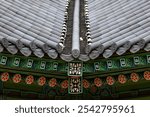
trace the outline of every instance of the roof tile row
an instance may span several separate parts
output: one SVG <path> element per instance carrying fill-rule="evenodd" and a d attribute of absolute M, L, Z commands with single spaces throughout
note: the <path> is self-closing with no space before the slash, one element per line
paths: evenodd
<path fill-rule="evenodd" d="M 121 55 L 125 53 L 129 50 L 131 53 L 135 53 L 142 49 L 149 51 L 150 35 L 150 1 L 148 0 L 89 0 L 85 3 L 87 3 L 88 9 L 86 14 L 88 23 L 87 24 L 89 28 L 90 32 L 90 38 L 91 38 L 88 42 L 86 48 L 86 53 L 88 53 L 91 59 L 95 59 L 96 58 L 100 55 L 102 54 L 104 58 L 108 58 L 111 56 L 115 53 L 119 55 Z"/>
<path fill-rule="evenodd" d="M 23 55 L 28 56 L 32 53 L 39 57 L 43 57 L 45 53 L 49 55 L 50 57 L 56 59 L 58 56 L 57 50 L 59 46 L 59 48 L 64 49 L 60 46 L 61 42 L 62 34 L 65 22 L 65 14 L 68 2 L 67 0 L 56 0 L 58 1 L 50 0 L 4 0 L 0 1 L 0 38 L 1 48 L 5 48 L 12 54 L 16 54 L 19 50 Z M 3 49 L 0 50 L 3 51 Z"/>

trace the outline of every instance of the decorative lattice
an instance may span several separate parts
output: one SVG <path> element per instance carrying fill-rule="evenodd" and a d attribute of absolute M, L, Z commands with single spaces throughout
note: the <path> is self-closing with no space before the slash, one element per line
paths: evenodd
<path fill-rule="evenodd" d="M 83 89 L 82 84 L 82 77 L 70 77 L 69 80 L 69 93 L 72 94 L 78 94 L 82 93 Z"/>
<path fill-rule="evenodd" d="M 19 74 L 15 74 L 13 78 L 13 82 L 16 83 L 20 83 L 22 79 L 21 75 Z"/>
<path fill-rule="evenodd" d="M 7 72 L 3 73 L 1 75 L 1 81 L 5 82 L 9 80 L 9 73 Z"/>
<path fill-rule="evenodd" d="M 30 84 L 29 85 L 33 83 L 34 81 L 34 77 L 32 75 L 28 75 L 30 76 L 27 76 L 25 80 L 26 84 Z"/>
<path fill-rule="evenodd" d="M 128 81 L 127 80 L 126 76 L 121 74 L 121 75 L 118 76 L 118 82 L 122 84 L 124 84 Z"/>
<path fill-rule="evenodd" d="M 55 87 L 57 84 L 57 80 L 54 78 L 53 78 L 49 80 L 49 86 L 51 87 Z"/>
<path fill-rule="evenodd" d="M 99 78 L 95 78 L 94 81 L 95 86 L 100 87 L 101 87 L 103 83 L 101 79 Z"/>
<path fill-rule="evenodd" d="M 82 76 L 82 63 L 78 62 L 71 62 L 73 63 L 69 63 L 69 64 L 68 67 L 69 65 L 68 72 L 68 76 Z"/>

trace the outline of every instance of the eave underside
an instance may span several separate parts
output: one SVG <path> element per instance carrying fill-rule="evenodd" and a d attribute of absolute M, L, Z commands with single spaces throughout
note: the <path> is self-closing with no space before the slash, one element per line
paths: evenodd
<path fill-rule="evenodd" d="M 134 98 L 145 95 L 149 95 L 150 89 L 150 84 L 149 86 L 150 81 L 144 78 L 144 72 L 150 71 L 150 60 L 149 62 L 150 53 L 144 53 L 140 52 L 140 53 L 130 55 L 130 54 L 125 55 L 121 57 L 114 56 L 110 59 L 98 59 L 94 61 L 86 62 L 83 63 L 83 73 L 82 78 L 90 83 L 90 85 L 87 89 L 83 87 L 83 93 L 75 95 L 68 94 L 68 89 L 63 89 L 60 84 L 65 80 L 69 80 L 68 71 L 68 63 L 63 61 L 59 59 L 58 60 L 48 59 L 38 59 L 34 56 L 25 58 L 19 55 L 13 55 L 6 53 L 1 53 L 0 56 L 1 62 L 3 58 L 7 57 L 7 61 L 5 65 L 1 63 L 0 67 L 0 73 L 8 72 L 10 75 L 10 79 L 6 82 L 0 81 L 0 91 L 4 98 L 9 97 L 24 99 L 122 99 L 135 97 Z M 25 84 L 25 78 L 29 75 L 34 76 L 35 80 L 33 84 L 29 85 Z M 23 80 L 19 83 L 13 83 L 12 77 L 16 74 L 21 74 Z M 126 76 L 127 80 L 126 84 L 121 84 L 118 80 L 118 76 L 122 74 Z M 103 82 L 102 87 L 96 87 L 94 83 L 94 78 L 100 78 Z M 139 82 L 133 82 L 129 76 L 133 73 L 137 73 L 139 77 Z M 37 82 L 41 76 L 46 78 L 46 84 L 40 87 Z M 53 78 L 57 79 L 57 86 L 53 87 L 49 87 L 49 80 Z M 115 82 L 113 85 L 109 85 L 105 79 L 109 76 L 114 78 Z M 20 62 L 19 66 L 14 66 L 15 58 L 20 58 Z M 33 67 L 27 67 L 26 65 L 29 61 L 27 60 L 33 60 Z M 43 69 L 44 68 L 40 69 L 41 61 L 45 61 L 47 66 Z M 120 60 L 125 60 L 127 62 L 127 66 L 121 66 Z M 111 65 L 107 63 L 112 63 L 112 67 Z M 97 69 L 97 63 L 99 67 Z M 79 61 L 73 61 L 76 62 L 81 62 Z M 139 59 L 139 61 L 136 60 Z"/>

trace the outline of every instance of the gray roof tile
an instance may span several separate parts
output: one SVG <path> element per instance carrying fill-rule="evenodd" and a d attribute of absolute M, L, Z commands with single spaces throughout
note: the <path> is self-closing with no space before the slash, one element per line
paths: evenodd
<path fill-rule="evenodd" d="M 111 56 L 115 53 L 119 55 L 125 54 L 124 53 L 129 49 L 131 53 L 135 53 L 142 49 L 147 48 L 149 48 L 147 43 L 150 42 L 149 35 L 150 35 L 149 31 L 150 27 L 150 12 L 149 14 L 150 8 L 150 1 L 148 0 L 97 0 L 88 0 L 87 3 L 89 11 L 89 15 L 88 13 L 90 24 L 90 29 L 91 39 L 92 39 L 90 44 L 87 43 L 86 49 L 89 54 L 93 56 L 94 56 L 93 51 L 95 54 L 97 48 L 101 45 L 104 49 L 105 50 L 103 52 L 99 52 L 99 56 L 102 53 L 103 57 L 107 58 Z M 149 49 L 144 49 L 147 50 Z"/>
<path fill-rule="evenodd" d="M 87 34 L 85 39 L 80 40 L 80 35 L 81 31 L 79 32 L 80 26 L 79 28 L 80 17 L 73 16 L 73 26 L 74 32 L 69 33 L 74 37 L 72 41 L 72 50 L 69 51 L 67 55 L 62 52 L 65 47 L 71 45 L 64 45 L 67 29 L 65 16 L 67 15 L 66 11 L 68 2 L 68 0 L 1 0 L 0 3 L 0 52 L 3 52 L 4 48 L 10 52 L 11 54 L 15 54 L 20 51 L 24 56 L 29 56 L 32 54 L 40 58 L 47 54 L 51 58 L 56 59 L 59 55 L 61 59 L 67 61 L 71 61 L 77 58 L 82 61 L 87 61 L 91 59 L 95 59 L 100 56 L 102 56 L 105 58 L 111 57 L 113 54 L 122 55 L 129 51 L 132 53 L 136 53 L 142 49 L 146 51 L 150 51 L 150 0 L 84 0 L 87 1 L 85 5 L 89 8 L 84 10 L 86 11 L 85 16 L 86 22 Z M 75 14 L 79 15 L 79 5 L 76 5 L 74 13 Z M 82 47 L 84 44 L 80 42 L 84 40 L 87 44 Z M 81 49 L 81 48 L 85 48 L 85 54 Z M 75 4 L 81 4 L 76 0 Z"/>
<path fill-rule="evenodd" d="M 59 45 L 62 29 L 64 20 L 64 16 L 66 9 L 67 0 L 59 0 L 55 1 L 51 0 L 1 0 L 0 3 L 0 33 L 1 53 L 3 50 L 3 46 L 12 54 L 16 54 L 19 50 L 22 54 L 26 56 L 30 56 L 32 53 L 38 57 L 43 57 L 45 53 L 46 54 L 52 58 L 57 58 L 58 54 L 56 50 L 58 45 Z M 49 48 L 53 48 L 54 49 L 49 49 Z"/>

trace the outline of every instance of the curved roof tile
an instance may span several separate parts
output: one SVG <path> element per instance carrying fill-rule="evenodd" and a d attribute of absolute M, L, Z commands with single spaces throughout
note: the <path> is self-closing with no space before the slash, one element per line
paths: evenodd
<path fill-rule="evenodd" d="M 119 55 L 126 53 L 129 49 L 131 53 L 135 53 L 142 49 L 143 49 L 147 47 L 147 43 L 150 42 L 150 30 L 149 32 L 150 26 L 150 12 L 149 14 L 150 8 L 150 1 L 148 0 L 118 0 L 86 0 L 86 6 L 88 6 L 87 19 L 88 23 L 87 24 L 88 27 L 90 24 L 89 31 L 90 29 L 91 40 L 87 44 L 85 49 L 87 53 L 89 53 L 90 59 L 94 58 L 94 59 L 101 55 L 105 58 L 109 58 L 110 57 L 115 53 Z M 99 52 L 96 48 L 103 48 L 103 51 Z"/>
<path fill-rule="evenodd" d="M 54 59 L 58 57 L 57 48 L 60 42 L 61 34 L 63 29 L 64 17 L 66 9 L 66 6 L 68 1 L 66 0 L 59 0 L 55 1 L 51 0 L 20 0 L 3 0 L 5 1 L 0 1 L 0 40 L 1 46 L 4 46 L 11 54 L 16 54 L 19 50 L 23 55 L 28 56 L 32 53 L 38 57 L 43 57 L 45 53 L 46 54 L 52 58 Z M 2 47 L 1 47 L 1 51 L 3 51 Z"/>
<path fill-rule="evenodd" d="M 0 52 L 3 52 L 4 48 L 12 54 L 16 54 L 20 51 L 24 56 L 29 56 L 33 54 L 41 59 L 44 55 L 48 55 L 50 58 L 55 59 L 59 57 L 63 60 L 68 61 L 68 62 L 78 58 L 79 60 L 83 61 L 87 61 L 91 59 L 95 59 L 100 56 L 103 56 L 104 58 L 108 58 L 116 54 L 119 56 L 124 54 L 129 51 L 132 53 L 135 53 L 141 50 L 150 51 L 150 0 L 84 0 L 84 5 L 82 1 L 78 0 L 74 1 L 66 0 L 1 0 L 0 3 Z M 69 5 L 74 7 L 74 15 L 67 12 L 73 12 L 68 10 Z M 73 21 L 69 21 L 71 25 L 68 25 L 68 19 Z M 68 4 L 73 1 L 73 4 Z M 69 47 L 72 50 L 68 50 Z M 70 33 L 67 35 L 68 31 Z"/>

